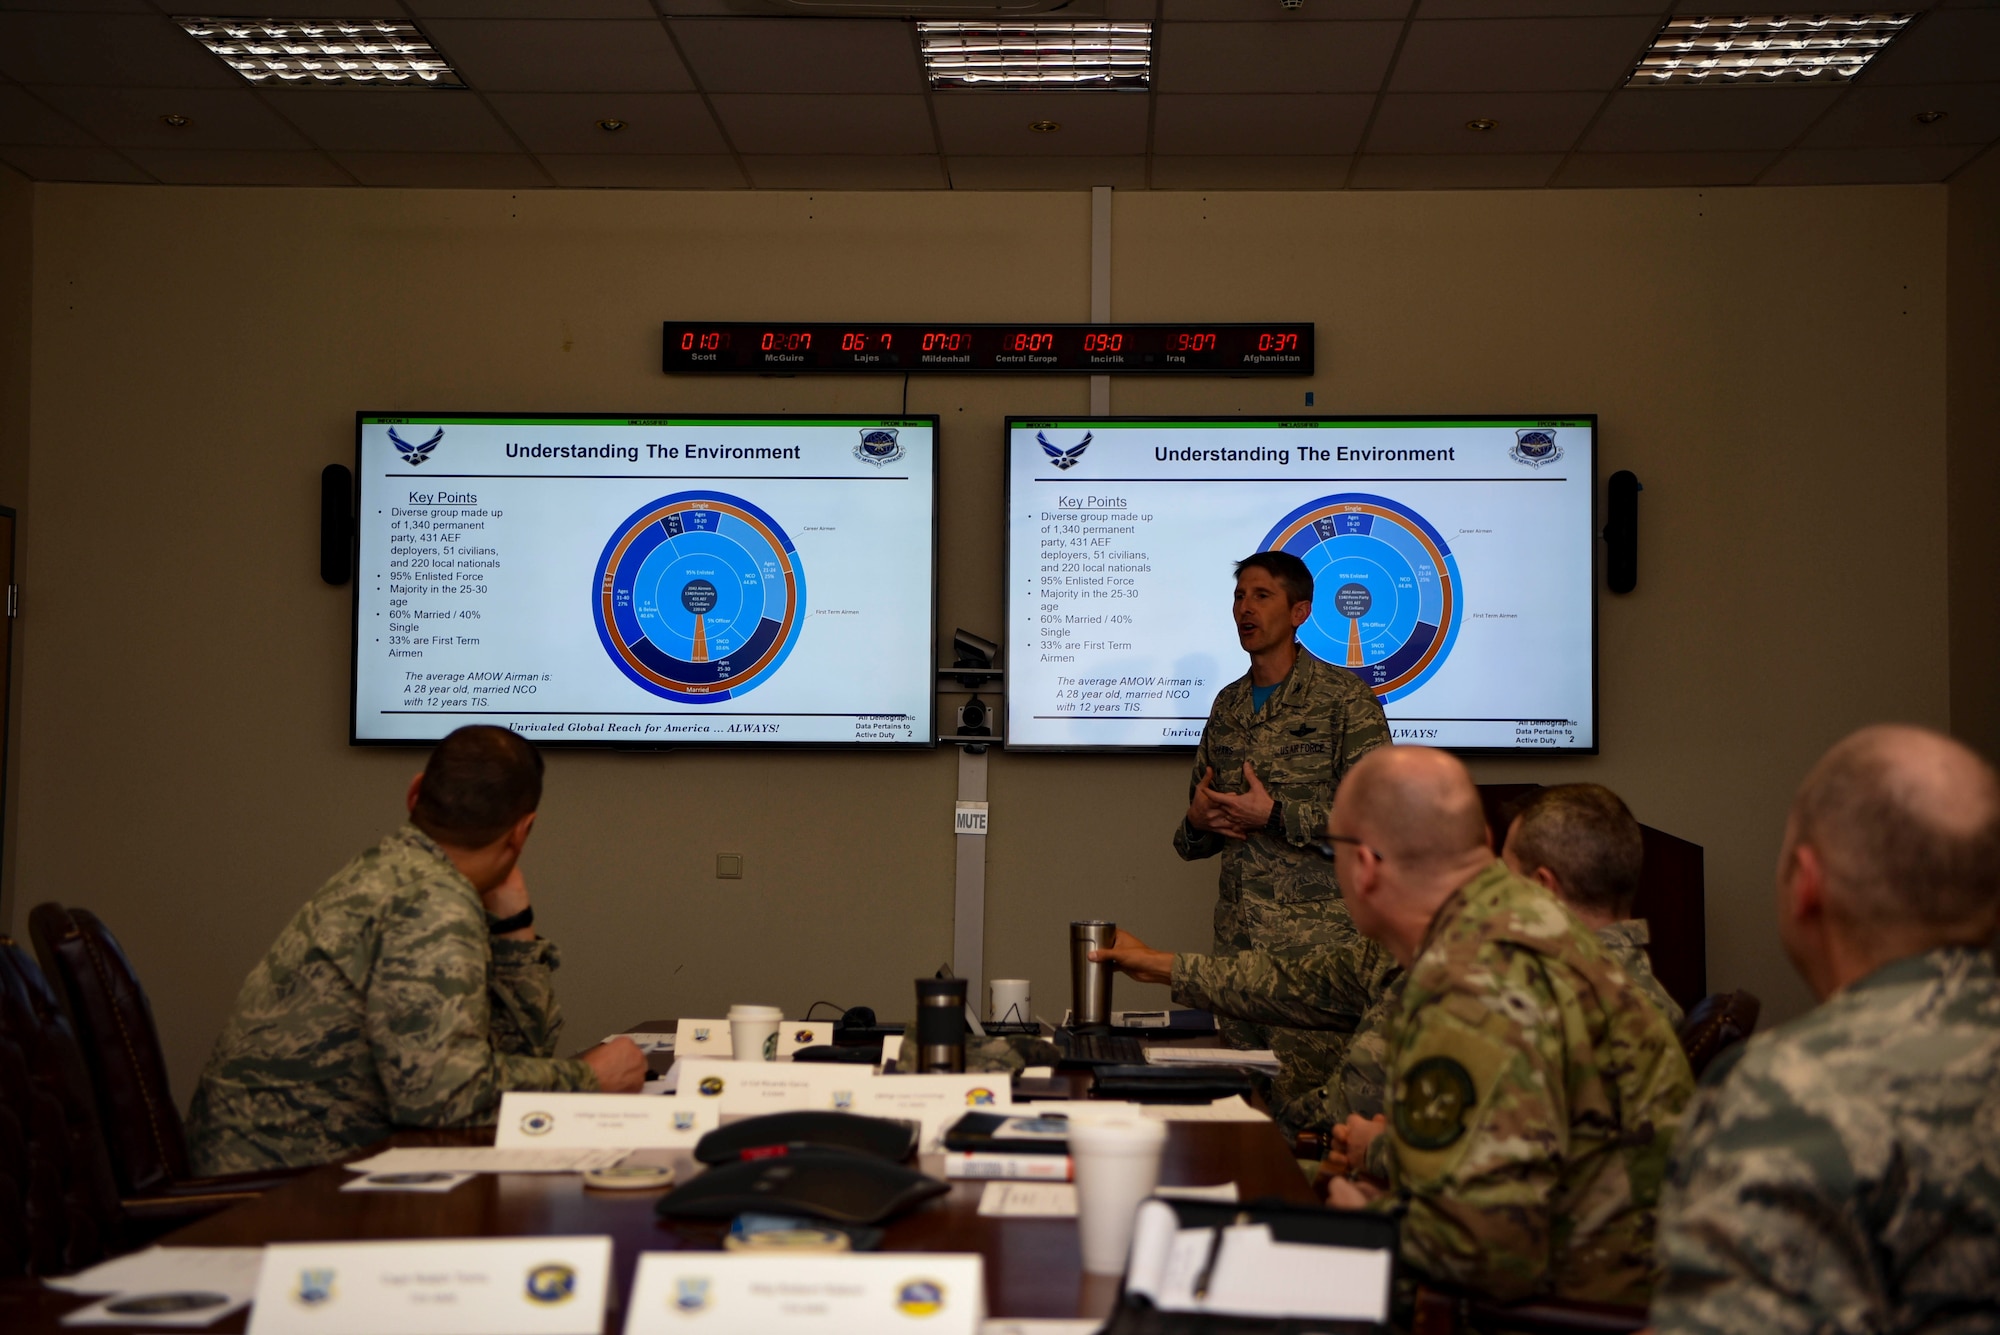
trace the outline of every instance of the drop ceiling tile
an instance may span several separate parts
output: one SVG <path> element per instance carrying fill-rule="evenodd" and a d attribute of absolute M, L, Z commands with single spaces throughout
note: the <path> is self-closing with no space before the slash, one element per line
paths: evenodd
<path fill-rule="evenodd" d="M 1662 13 L 1661 0 L 1424 0 L 1422 15 L 1424 19 L 1481 18 L 1557 18 L 1646 14 L 1657 23 Z M 1708 0 L 1712 7 L 1718 1 Z"/>
<path fill-rule="evenodd" d="M 323 155 L 313 152 L 231 151 L 225 150 L 140 148 L 129 154 L 140 166 L 167 184 L 263 186 L 350 186 L 354 181 Z"/>
<path fill-rule="evenodd" d="M 1570 150 L 1602 103 L 1605 95 L 1597 92 L 1546 93 L 1392 94 L 1384 96 L 1366 145 L 1368 153 L 1493 153 L 1560 152 Z M 1477 118 L 1497 122 L 1493 129 L 1476 132 L 1466 125 Z"/>
<path fill-rule="evenodd" d="M 36 13 L 0 13 L 0 72 L 22 83 L 105 84 L 162 87 L 245 87 L 244 80 L 163 15 Z"/>
<path fill-rule="evenodd" d="M 0 144 L 95 146 L 95 141 L 84 129 L 18 85 L 0 85 Z"/>
<path fill-rule="evenodd" d="M 956 92 L 936 95 L 932 100 L 945 152 L 952 155 L 1113 156 L 1145 152 L 1148 98 L 1134 93 Z M 1046 133 L 1030 130 L 1031 123 L 1054 121 L 1061 130 Z"/>
<path fill-rule="evenodd" d="M 1350 186 L 1359 189 L 1535 188 L 1544 185 L 1562 160 L 1561 154 L 1475 155 L 1367 155 L 1358 158 Z"/>
<path fill-rule="evenodd" d="M 554 94 L 495 94 L 489 99 L 493 108 L 532 152 L 605 155 L 638 154 L 725 154 L 729 149 L 698 94 L 590 93 L 558 93 Z M 597 122 L 606 119 L 623 120 L 625 126 L 616 132 L 605 131 Z"/>
<path fill-rule="evenodd" d="M 1814 125 L 1801 146 L 1808 148 L 1870 147 L 1925 147 L 1963 143 L 1984 143 L 2000 137 L 2000 83 L 1966 85 L 1918 85 L 1856 86 L 1821 120 Z M 1946 112 L 1943 118 L 1927 124 L 1917 121 L 1919 113 Z"/>
<path fill-rule="evenodd" d="M 1587 151 L 1749 151 L 1784 149 L 1841 94 L 1842 89 L 1791 85 L 1762 88 L 1680 88 L 1624 89 L 1616 93 L 1581 145 Z"/>
<path fill-rule="evenodd" d="M 150 178 L 119 155 L 108 149 L 76 147 L 36 146 L 8 146 L 0 149 L 0 159 L 21 173 L 36 181 L 83 182 L 149 183 Z"/>
<path fill-rule="evenodd" d="M 1145 184 L 1145 158 L 1137 156 L 1105 157 L 1042 157 L 1002 156 L 994 157 L 954 157 L 948 163 L 953 189 L 1035 190 L 1044 189 L 1081 190 L 1104 184 L 1118 188 L 1143 188 Z"/>
<path fill-rule="evenodd" d="M 860 190 L 944 189 L 949 183 L 941 160 L 934 155 L 888 156 L 821 155 L 817 156 L 762 156 L 745 158 L 744 164 L 754 186 L 760 189 Z"/>
<path fill-rule="evenodd" d="M 1238 153 L 1264 155 L 1320 155 L 1352 153 L 1357 147 L 1375 99 L 1371 94 L 1219 94 L 1160 95 L 1156 100 L 1153 149 L 1156 154 L 1211 155 Z"/>
<path fill-rule="evenodd" d="M 1342 188 L 1352 159 L 1347 156 L 1231 156 L 1154 157 L 1151 186 L 1157 190 L 1326 190 Z"/>
<path fill-rule="evenodd" d="M 1800 149 L 1787 154 L 1758 181 L 1762 185 L 1872 184 L 1940 182 L 1982 149 L 1977 144 L 1914 148 Z"/>
<path fill-rule="evenodd" d="M 403 5 L 420 18 L 539 19 L 578 19 L 595 18 L 650 19 L 657 16 L 649 0 L 403 0 Z"/>
<path fill-rule="evenodd" d="M 1608 90 L 1621 82 L 1660 25 L 1652 16 L 1418 21 L 1411 25 L 1389 86 L 1403 92 Z"/>
<path fill-rule="evenodd" d="M 483 188 L 510 189 L 547 187 L 550 181 L 537 167 L 534 159 L 519 154 L 406 152 L 344 152 L 334 154 L 335 159 L 364 185 L 415 188 Z"/>
<path fill-rule="evenodd" d="M 671 27 L 704 89 L 713 92 L 866 93 L 922 93 L 926 87 L 909 24 L 898 20 L 797 19 L 678 19 Z"/>
<path fill-rule="evenodd" d="M 746 154 L 788 155 L 804 153 L 915 154 L 937 151 L 923 97 L 911 95 L 793 95 L 717 94 L 710 99 L 735 149 Z"/>
<path fill-rule="evenodd" d="M 1975 82 L 2000 77 L 2000 7 L 1988 6 L 1976 9 L 1942 10 L 1921 16 L 1881 52 L 1856 79 L 1864 85 L 1940 82 Z"/>
<path fill-rule="evenodd" d="M 274 108 L 321 148 L 341 152 L 417 152 L 428 151 L 494 153 L 516 152 L 519 146 L 474 93 L 461 90 L 392 90 L 362 89 L 276 89 L 263 94 Z"/>
<path fill-rule="evenodd" d="M 575 188 L 724 189 L 745 189 L 745 178 L 731 157 L 714 155 L 542 154 L 538 158 L 560 186 Z"/>
<path fill-rule="evenodd" d="M 1286 12 L 1280 22 L 1303 23 L 1319 20 L 1404 19 L 1413 7 L 1413 0 L 1315 0 L 1310 8 Z M 1245 0 L 1165 0 L 1161 17 L 1167 21 L 1223 21 L 1270 20 L 1275 6 L 1261 2 L 1246 5 Z"/>
<path fill-rule="evenodd" d="M 1559 187 L 1602 188 L 1714 186 L 1749 185 L 1778 155 L 1774 152 L 1730 153 L 1580 153 L 1571 155 L 1550 185 Z"/>
<path fill-rule="evenodd" d="M 1251 22 L 1192 26 L 1164 24 L 1155 37 L 1155 89 L 1164 93 L 1373 92 L 1380 86 L 1403 26 L 1400 22 L 1359 21 L 1355 22 Z"/>
<path fill-rule="evenodd" d="M 482 91 L 688 91 L 695 87 L 659 20 L 594 20 L 441 20 L 425 25 L 439 48 L 470 85 Z"/>
<path fill-rule="evenodd" d="M 71 86 L 45 86 L 41 95 L 112 147 L 233 150 L 308 150 L 312 146 L 248 89 L 148 89 Z M 160 118 L 170 114 L 187 118 L 187 125 L 172 127 Z"/>

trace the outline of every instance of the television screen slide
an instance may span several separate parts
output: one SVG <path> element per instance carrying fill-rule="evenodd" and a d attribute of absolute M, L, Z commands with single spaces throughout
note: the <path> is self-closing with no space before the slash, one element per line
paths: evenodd
<path fill-rule="evenodd" d="M 359 498 L 353 733 L 356 742 L 428 742 L 472 721 L 505 725 L 538 742 L 652 746 L 699 744 L 926 745 L 934 743 L 934 575 L 937 419 L 387 415 L 358 415 Z"/>
<path fill-rule="evenodd" d="M 1382 703 L 1397 741 L 1484 752 L 1595 750 L 1593 551 L 1594 416 L 1554 419 L 1097 419 L 1062 421 L 1008 419 L 1007 746 L 1059 749 L 1193 747 L 1218 691 L 1249 669 L 1231 618 L 1234 562 L 1259 550 L 1295 553 L 1314 575 L 1315 599 L 1298 639 L 1313 655 L 1357 673 Z"/>

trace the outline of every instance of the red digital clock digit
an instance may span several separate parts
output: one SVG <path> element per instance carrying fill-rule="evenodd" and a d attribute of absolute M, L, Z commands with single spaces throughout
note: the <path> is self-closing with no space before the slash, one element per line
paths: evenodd
<path fill-rule="evenodd" d="M 1295 333 L 1280 333 L 1266 332 L 1259 335 L 1256 349 L 1261 352 L 1297 352 L 1299 344 L 1299 336 Z"/>
<path fill-rule="evenodd" d="M 926 331 L 922 337 L 922 351 L 927 352 L 937 352 L 954 353 L 969 350 L 972 336 L 968 333 L 943 331 Z"/>
<path fill-rule="evenodd" d="M 1217 344 L 1217 335 L 1213 332 L 1182 332 L 1176 336 L 1176 350 L 1182 352 L 1194 352 L 1213 351 Z"/>
<path fill-rule="evenodd" d="M 1116 353 L 1122 351 L 1124 337 L 1123 333 L 1085 333 L 1083 337 L 1083 351 L 1087 353 Z"/>

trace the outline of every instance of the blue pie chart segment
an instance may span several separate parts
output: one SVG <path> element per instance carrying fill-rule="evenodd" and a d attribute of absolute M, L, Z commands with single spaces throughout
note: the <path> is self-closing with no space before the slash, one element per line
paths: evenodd
<path fill-rule="evenodd" d="M 1321 660 L 1353 670 L 1386 705 L 1418 689 L 1440 669 L 1455 643 L 1463 613 L 1463 587 L 1456 560 L 1436 529 L 1416 511 L 1387 498 L 1361 492 L 1326 496 L 1293 510 L 1271 530 L 1262 544 L 1263 550 L 1282 550 L 1302 558 L 1315 579 L 1313 614 L 1299 630 L 1299 641 Z"/>
<path fill-rule="evenodd" d="M 600 641 L 616 666 L 636 684 L 661 698 L 708 705 L 740 696 L 775 674 L 795 644 L 804 618 L 806 591 L 802 568 L 791 540 L 772 517 L 747 500 L 721 492 L 689 491 L 662 497 L 635 511 L 612 535 L 597 566 L 593 604 Z"/>

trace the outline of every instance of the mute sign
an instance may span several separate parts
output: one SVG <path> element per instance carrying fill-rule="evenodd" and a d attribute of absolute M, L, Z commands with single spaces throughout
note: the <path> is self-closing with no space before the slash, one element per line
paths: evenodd
<path fill-rule="evenodd" d="M 989 813 L 989 804 L 982 801 L 960 801 L 956 803 L 954 817 L 954 834 L 959 835 L 984 836 L 988 835 Z"/>

